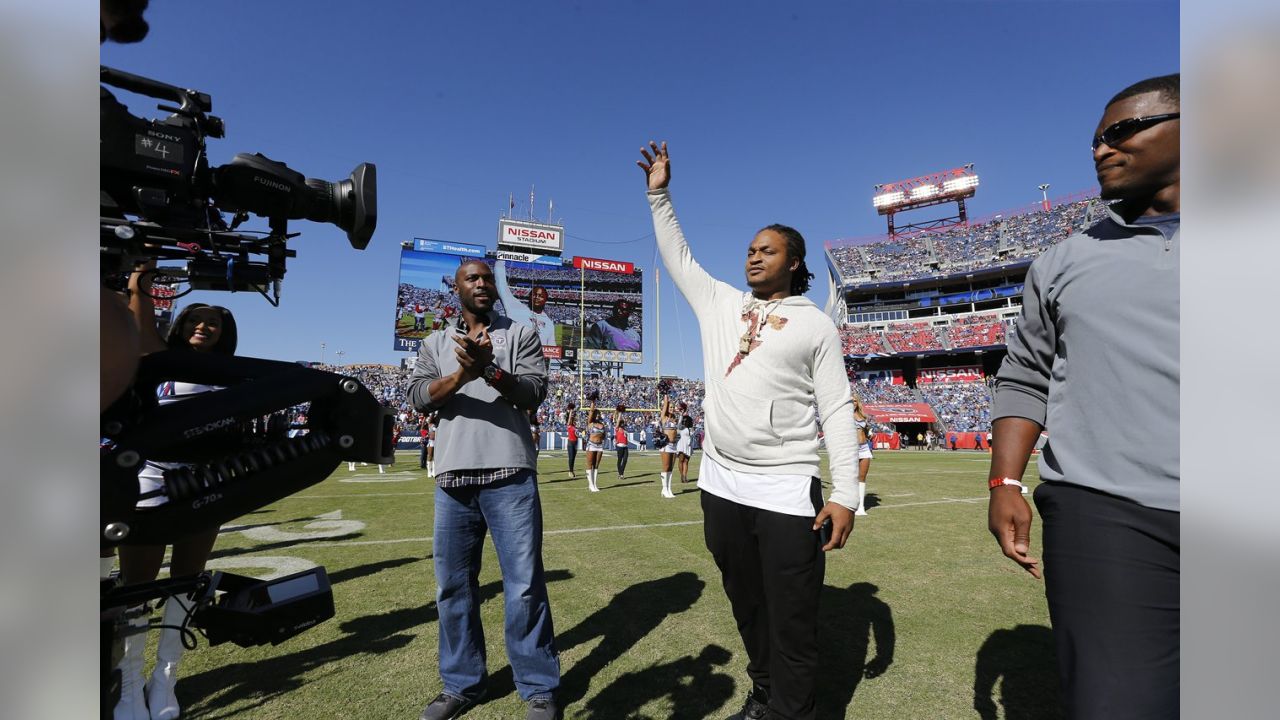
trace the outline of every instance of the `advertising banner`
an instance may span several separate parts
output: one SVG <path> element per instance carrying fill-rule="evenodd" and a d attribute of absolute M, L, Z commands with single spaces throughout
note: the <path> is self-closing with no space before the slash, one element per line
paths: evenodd
<path fill-rule="evenodd" d="M 508 246 L 533 248 L 545 251 L 559 251 L 563 250 L 564 232 L 562 226 L 550 225 L 538 223 L 501 219 L 499 223 L 498 234 L 498 249 L 504 249 Z"/>
<path fill-rule="evenodd" d="M 882 423 L 913 423 L 917 422 L 932 423 L 937 421 L 937 416 L 928 404 L 920 403 L 899 403 L 897 404 L 869 404 L 864 406 L 869 416 L 876 421 Z"/>
<path fill-rule="evenodd" d="M 480 245 L 419 238 L 414 239 L 414 250 L 421 252 L 427 252 L 478 257 L 483 257 L 485 253 L 485 247 Z"/>
<path fill-rule="evenodd" d="M 976 366 L 920 369 L 917 376 L 917 384 L 946 383 L 957 383 L 980 382 L 984 378 L 981 368 Z"/>
<path fill-rule="evenodd" d="M 884 370 L 862 370 L 856 371 L 856 377 L 861 382 L 869 384 L 875 384 L 882 383 L 896 385 L 904 385 L 905 381 L 901 370 L 891 369 Z"/>

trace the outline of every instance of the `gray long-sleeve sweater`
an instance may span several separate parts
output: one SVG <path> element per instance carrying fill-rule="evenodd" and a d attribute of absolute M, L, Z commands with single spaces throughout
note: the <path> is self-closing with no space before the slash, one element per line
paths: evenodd
<path fill-rule="evenodd" d="M 1026 277 L 1022 310 L 995 383 L 992 418 L 1023 417 L 1045 426 L 1049 437 L 1039 460 L 1040 478 L 1088 487 L 1159 509 L 1179 511 L 1179 232 L 1166 238 L 1157 228 L 1127 223 L 1111 208 L 1108 218 L 1056 245 L 1034 261 Z"/>
<path fill-rule="evenodd" d="M 510 400 L 479 378 L 465 384 L 451 398 L 440 404 L 433 403 L 428 390 L 432 381 L 459 370 L 452 337 L 463 332 L 456 321 L 443 330 L 432 334 L 421 343 L 414 370 L 409 382 L 407 396 L 414 407 L 423 412 L 440 410 L 435 456 L 437 474 L 466 470 L 510 468 L 536 469 L 536 455 L 531 436 L 527 411 L 539 406 L 546 397 L 547 380 L 540 339 L 534 329 L 493 313 L 488 331 L 494 345 L 494 361 L 502 370 L 515 378 L 518 384 Z"/>

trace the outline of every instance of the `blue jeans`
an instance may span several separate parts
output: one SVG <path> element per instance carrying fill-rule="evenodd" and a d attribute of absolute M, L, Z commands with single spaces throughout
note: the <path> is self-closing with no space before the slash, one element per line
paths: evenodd
<path fill-rule="evenodd" d="M 501 570 L 505 605 L 505 642 L 517 690 L 523 700 L 551 696 L 560 684 L 560 668 L 542 561 L 542 514 L 535 473 L 530 469 L 493 485 L 436 489 L 433 549 L 439 619 L 439 667 L 446 694 L 469 699 L 482 693 L 487 677 L 484 635 L 480 617 L 479 572 L 486 529 L 492 536 Z"/>

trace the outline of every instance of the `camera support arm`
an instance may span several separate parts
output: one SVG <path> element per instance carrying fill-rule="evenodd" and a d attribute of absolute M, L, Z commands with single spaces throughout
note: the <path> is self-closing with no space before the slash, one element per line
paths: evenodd
<path fill-rule="evenodd" d="M 141 361 L 134 393 L 109 409 L 102 419 L 100 530 L 102 544 L 167 544 L 185 536 L 213 529 L 228 521 L 324 480 L 344 459 L 386 464 L 392 461 L 391 433 L 394 422 L 394 410 L 381 405 L 356 379 L 285 362 L 183 351 L 167 351 L 147 355 Z M 248 421 L 310 401 L 306 434 L 291 438 L 245 438 L 226 431 Z M 165 492 L 169 502 L 156 507 L 137 508 L 138 474 L 146 460 L 186 463 L 165 471 Z M 162 406 L 147 404 L 138 409 L 139 398 L 154 397 L 153 389 L 165 379 L 227 387 Z"/>

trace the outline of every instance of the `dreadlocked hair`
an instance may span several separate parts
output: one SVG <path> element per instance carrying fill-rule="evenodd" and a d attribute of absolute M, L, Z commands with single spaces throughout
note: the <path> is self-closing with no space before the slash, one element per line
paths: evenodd
<path fill-rule="evenodd" d="M 795 228 L 779 224 L 771 224 L 758 232 L 772 231 L 783 237 L 786 242 L 788 259 L 799 259 L 799 264 L 791 276 L 790 295 L 802 295 L 810 289 L 811 285 L 810 281 L 815 277 L 813 273 L 809 271 L 805 262 L 806 250 L 805 239 Z"/>

